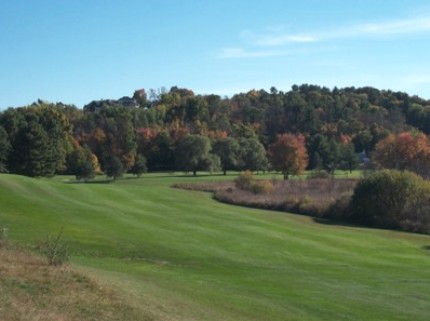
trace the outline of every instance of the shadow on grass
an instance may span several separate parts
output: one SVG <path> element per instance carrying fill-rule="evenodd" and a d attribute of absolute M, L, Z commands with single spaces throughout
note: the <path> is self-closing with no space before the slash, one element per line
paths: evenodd
<path fill-rule="evenodd" d="M 364 226 L 356 224 L 353 223 L 349 221 L 336 219 L 330 218 L 312 217 L 313 221 L 316 223 L 325 225 L 336 226 L 340 226 L 357 228 L 364 227 Z"/>
<path fill-rule="evenodd" d="M 114 180 L 110 179 L 98 179 L 96 180 L 90 180 L 86 181 L 82 180 L 72 180 L 65 182 L 68 184 L 109 184 L 115 182 Z"/>
<path fill-rule="evenodd" d="M 422 249 L 427 250 L 425 251 L 430 251 L 430 245 L 424 245 L 423 247 L 422 245 Z"/>

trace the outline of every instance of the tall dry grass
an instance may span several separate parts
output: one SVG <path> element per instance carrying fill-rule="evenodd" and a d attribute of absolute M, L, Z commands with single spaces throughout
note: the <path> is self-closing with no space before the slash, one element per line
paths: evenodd
<path fill-rule="evenodd" d="M 56 267 L 49 265 L 46 258 L 9 245 L 0 246 L 0 320 L 15 321 L 60 321 L 103 320 L 107 321 L 120 320 L 150 320 L 143 316 L 139 316 L 135 309 L 124 302 L 111 290 L 102 287 L 92 280 L 68 266 Z"/>
<path fill-rule="evenodd" d="M 273 190 L 269 193 L 254 193 L 250 190 L 238 189 L 233 182 L 212 183 L 198 184 L 179 184 L 174 187 L 211 192 L 213 192 L 216 200 L 227 203 L 251 207 L 282 211 L 286 211 L 301 214 L 323 217 L 336 217 L 338 218 L 348 216 L 344 211 L 348 211 L 349 201 L 358 180 L 354 179 L 348 179 L 316 178 L 318 179 L 296 180 L 272 180 Z"/>

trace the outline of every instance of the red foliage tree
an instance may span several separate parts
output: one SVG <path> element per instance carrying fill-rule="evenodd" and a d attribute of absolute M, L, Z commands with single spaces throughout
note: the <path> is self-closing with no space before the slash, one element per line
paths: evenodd
<path fill-rule="evenodd" d="M 381 167 L 400 170 L 407 170 L 412 171 L 420 175 L 428 177 L 430 173 L 430 142 L 427 136 L 420 132 L 414 133 L 408 132 L 404 132 L 396 135 L 391 134 L 376 144 L 372 159 L 375 164 Z"/>
<path fill-rule="evenodd" d="M 297 175 L 303 172 L 306 168 L 308 164 L 308 156 L 305 144 L 305 140 L 304 136 L 300 134 L 296 135 L 287 133 L 287 134 L 278 135 L 276 142 L 269 146 L 268 153 L 269 158 L 272 168 L 282 172 L 284 176 L 284 179 L 288 179 L 289 175 Z"/>

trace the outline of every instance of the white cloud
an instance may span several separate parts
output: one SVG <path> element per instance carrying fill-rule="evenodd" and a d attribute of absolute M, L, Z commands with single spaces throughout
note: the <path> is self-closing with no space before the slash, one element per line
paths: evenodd
<path fill-rule="evenodd" d="M 404 78 L 404 82 L 411 85 L 415 85 L 430 84 L 430 75 L 416 74 L 412 74 L 414 75 L 409 75 L 405 77 Z"/>
<path fill-rule="evenodd" d="M 367 35 L 395 35 L 415 33 L 430 31 L 430 17 L 416 17 L 416 18 L 401 20 L 397 20 L 378 23 L 370 23 L 356 26 L 357 32 Z"/>
<path fill-rule="evenodd" d="M 313 31 L 306 33 L 290 33 L 278 30 L 271 30 L 269 33 L 261 35 L 254 34 L 248 31 L 241 36 L 245 35 L 249 39 L 253 39 L 253 44 L 257 46 L 265 46 L 270 47 L 283 46 L 295 43 L 311 43 L 321 41 L 336 39 L 344 39 L 361 37 L 380 36 L 398 36 L 426 32 L 430 31 L 430 17 L 415 17 L 415 18 L 368 23 L 345 26 L 334 29 L 322 31 Z"/>
<path fill-rule="evenodd" d="M 221 51 L 217 54 L 217 58 L 225 59 L 226 58 L 249 58 L 270 57 L 283 55 L 288 53 L 286 51 L 276 50 L 248 50 L 241 48 L 224 48 L 220 50 Z"/>
<path fill-rule="evenodd" d="M 276 46 L 283 45 L 291 43 L 301 43 L 314 42 L 319 40 L 316 36 L 300 34 L 296 34 L 298 35 L 267 35 L 262 37 L 256 41 L 257 46 L 258 45 L 267 46 Z"/>

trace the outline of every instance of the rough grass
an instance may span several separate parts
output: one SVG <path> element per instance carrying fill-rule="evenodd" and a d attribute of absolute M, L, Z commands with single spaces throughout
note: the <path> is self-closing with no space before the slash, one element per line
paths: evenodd
<path fill-rule="evenodd" d="M 71 265 L 95 284 L 114 289 L 118 304 L 135 308 L 140 317 L 150 316 L 154 320 L 259 320 L 305 321 L 312 320 L 410 320 L 427 321 L 430 309 L 430 236 L 317 223 L 309 217 L 233 206 L 214 201 L 208 193 L 169 188 L 176 183 L 207 182 L 225 180 L 222 176 L 202 176 L 194 178 L 177 175 L 147 175 L 140 179 L 127 179 L 108 184 L 70 184 L 64 176 L 53 179 L 32 179 L 10 175 L 0 175 L 0 226 L 8 228 L 9 239 L 20 244 L 31 246 L 64 226 L 64 238 L 71 250 Z M 103 307 L 96 304 L 87 313 L 98 314 Z M 18 292 L 15 297 L 15 302 L 22 302 Z"/>
<path fill-rule="evenodd" d="M 33 254 L 28 251 L 8 246 L 0 246 L 0 320 L 11 321 L 48 321 L 113 320 L 145 320 L 145 316 L 138 315 L 135 309 L 122 300 L 111 290 L 98 284 L 83 274 L 76 271 L 70 267 L 51 267 L 45 258 Z"/>

